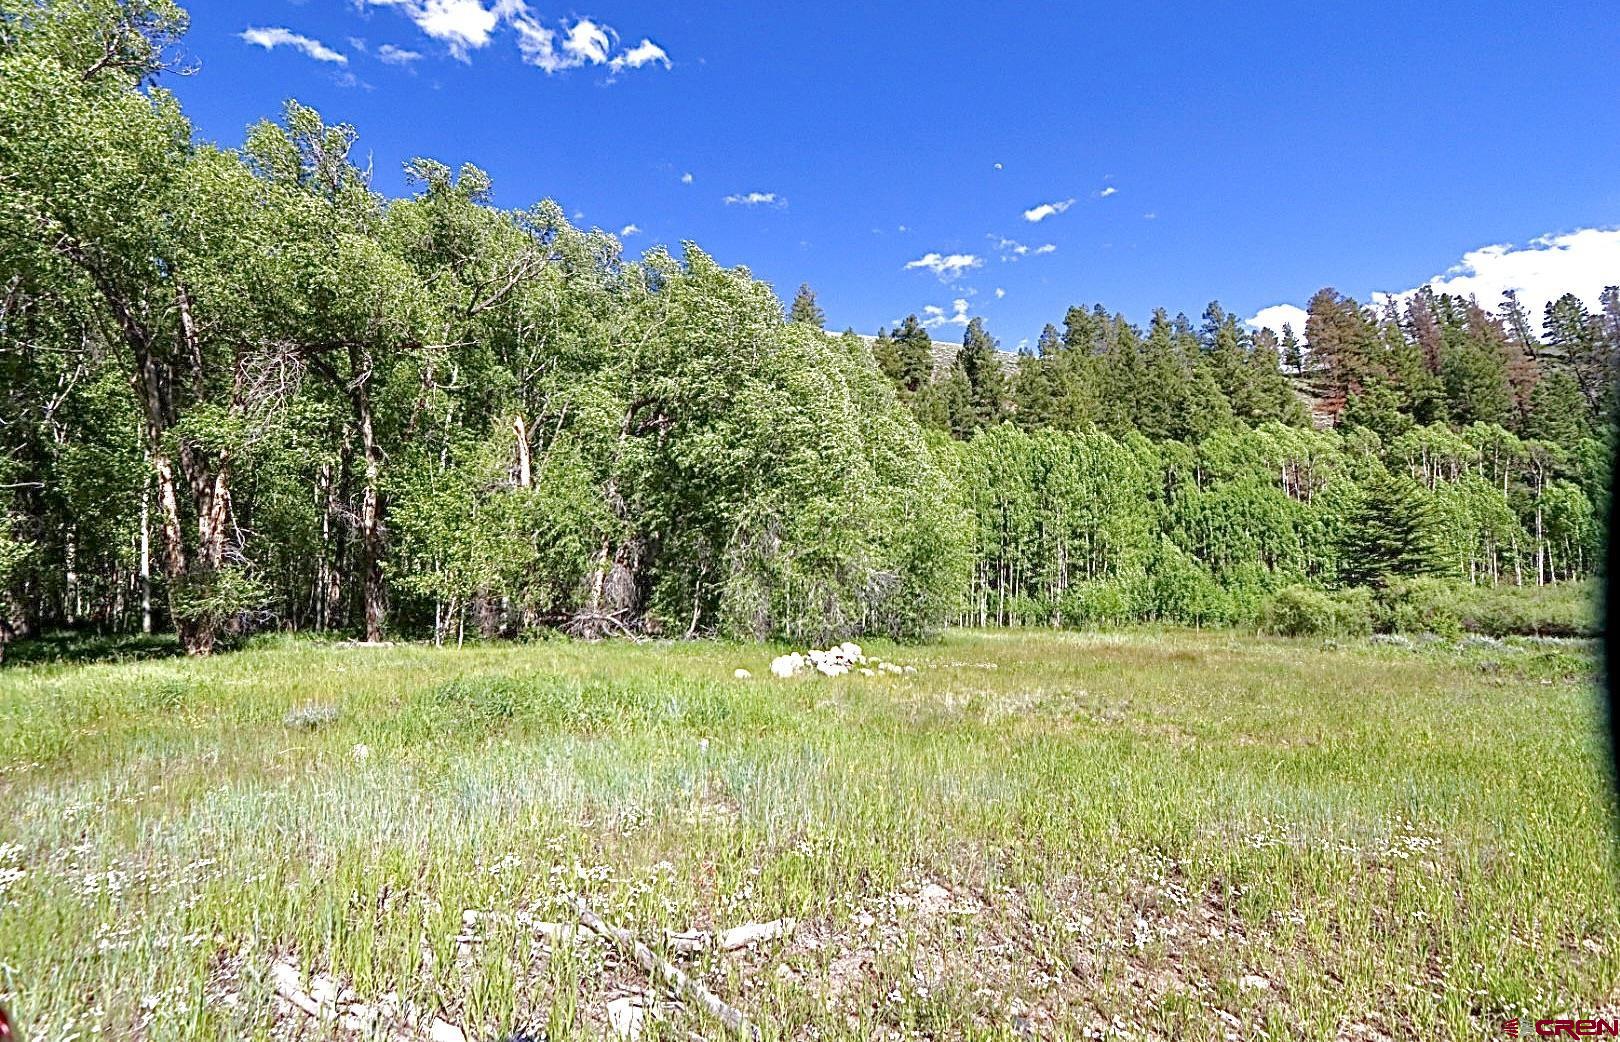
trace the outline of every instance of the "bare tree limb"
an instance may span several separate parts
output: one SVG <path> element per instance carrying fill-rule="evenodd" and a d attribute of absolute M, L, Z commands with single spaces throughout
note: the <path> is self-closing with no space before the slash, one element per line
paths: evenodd
<path fill-rule="evenodd" d="M 659 956 L 627 930 L 609 924 L 596 914 L 582 898 L 575 898 L 575 910 L 580 922 L 592 931 L 613 941 L 648 973 L 680 997 L 690 999 L 729 1029 L 757 1042 L 761 1037 L 759 1029 L 740 1011 L 727 1004 L 667 960 Z"/>

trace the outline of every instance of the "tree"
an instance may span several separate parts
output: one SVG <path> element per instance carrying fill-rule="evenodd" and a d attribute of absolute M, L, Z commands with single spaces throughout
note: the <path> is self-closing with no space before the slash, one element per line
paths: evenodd
<path fill-rule="evenodd" d="M 1339 581 L 1346 585 L 1383 585 L 1396 578 L 1430 574 L 1439 567 L 1439 523 L 1425 491 L 1410 478 L 1380 472 L 1361 487 L 1359 500 L 1346 517 L 1339 547 Z"/>
<path fill-rule="evenodd" d="M 932 338 L 914 314 L 907 316 L 900 328 L 893 333 L 892 340 L 897 366 L 899 387 L 907 395 L 915 395 L 932 380 L 934 360 Z"/>
<path fill-rule="evenodd" d="M 1296 375 L 1303 370 L 1303 353 L 1301 344 L 1291 324 L 1285 323 L 1282 328 L 1281 353 L 1283 364 Z"/>
<path fill-rule="evenodd" d="M 184 29 L 185 17 L 173 4 L 100 2 L 43 8 L 0 56 L 0 180 L 7 184 L 0 225 L 7 246 L 91 294 L 123 349 L 120 360 L 140 405 L 146 456 L 154 474 L 161 564 L 172 618 L 184 648 L 193 655 L 210 653 L 224 624 L 256 598 L 253 584 L 233 561 L 232 487 L 250 415 L 269 406 L 254 375 L 264 344 L 253 334 L 264 311 L 270 217 L 245 170 L 228 154 L 193 143 L 190 127 L 166 92 L 140 90 L 163 66 L 167 49 Z"/>
<path fill-rule="evenodd" d="M 970 400 L 973 422 L 977 427 L 986 428 L 1001 422 L 1006 413 L 1006 377 L 996 342 L 985 330 L 982 319 L 974 318 L 964 332 L 963 345 L 957 359 L 957 363 L 970 388 Z"/>
<path fill-rule="evenodd" d="M 796 293 L 789 314 L 789 322 L 809 325 L 819 330 L 825 327 L 826 315 L 817 303 L 816 296 L 808 283 L 802 283 Z"/>
<path fill-rule="evenodd" d="M 1330 288 L 1324 288 L 1311 297 L 1307 309 L 1306 337 L 1314 364 L 1322 370 L 1322 378 L 1329 395 L 1340 403 L 1371 374 L 1378 371 L 1379 348 L 1373 326 L 1358 302 Z"/>
<path fill-rule="evenodd" d="M 1545 305 L 1545 326 L 1550 354 L 1554 354 L 1572 373 L 1586 400 L 1590 413 L 1595 417 L 1604 416 L 1609 409 L 1613 371 L 1614 350 L 1607 342 L 1601 320 L 1590 314 L 1580 299 L 1573 294 L 1567 293 Z"/>

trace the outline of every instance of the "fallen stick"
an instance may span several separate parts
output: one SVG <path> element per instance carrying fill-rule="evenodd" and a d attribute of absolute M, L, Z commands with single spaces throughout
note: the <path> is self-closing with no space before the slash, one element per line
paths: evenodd
<path fill-rule="evenodd" d="M 667 960 L 659 956 L 627 930 L 609 924 L 596 914 L 582 898 L 575 898 L 575 909 L 581 923 L 598 935 L 612 940 L 629 955 L 650 975 L 662 982 L 680 997 L 690 998 L 728 1028 L 758 1042 L 761 1036 L 758 1028 L 750 1022 L 744 1014 L 727 1004 Z"/>
<path fill-rule="evenodd" d="M 722 951 L 733 951 L 763 941 L 780 939 L 791 934 L 796 927 L 796 920 L 789 918 L 785 918 L 763 923 L 749 923 L 721 932 L 716 941 L 716 946 Z"/>

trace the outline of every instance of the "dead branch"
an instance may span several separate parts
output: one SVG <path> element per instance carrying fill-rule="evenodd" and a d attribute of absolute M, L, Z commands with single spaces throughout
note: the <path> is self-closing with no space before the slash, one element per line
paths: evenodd
<path fill-rule="evenodd" d="M 656 954 L 629 931 L 609 924 L 596 914 L 582 898 L 575 898 L 576 915 L 583 925 L 599 935 L 612 940 L 651 976 L 662 983 L 678 996 L 693 1001 L 729 1029 L 757 1042 L 761 1036 L 759 1030 L 744 1014 L 727 1004 L 667 960 Z"/>

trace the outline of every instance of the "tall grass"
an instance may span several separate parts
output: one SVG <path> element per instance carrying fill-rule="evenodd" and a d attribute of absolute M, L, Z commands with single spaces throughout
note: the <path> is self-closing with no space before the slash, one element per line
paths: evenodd
<path fill-rule="evenodd" d="M 957 633 L 934 647 L 880 649 L 920 671 L 902 678 L 732 679 L 738 665 L 762 675 L 768 649 L 719 645 L 572 645 L 358 648 L 281 642 L 211 659 L 40 665 L 0 673 L 0 996 L 34 1038 L 272 1038 L 301 1026 L 271 1000 L 268 962 L 283 954 L 370 999 L 392 991 L 481 1037 L 598 1037 L 609 996 L 648 982 L 601 945 L 544 943 L 521 918 L 564 919 L 573 894 L 641 934 L 794 916 L 802 925 L 790 941 L 697 960 L 697 975 L 777 1038 L 1084 1036 L 1476 1037 L 1509 1016 L 1588 1011 L 1614 1001 L 1620 982 L 1612 817 L 1587 657 L 1576 647 L 1529 643 L 1413 649 L 1170 632 L 1110 634 Z M 667 1009 L 654 1035 L 715 1031 L 691 1012 Z M 469 937 L 464 911 L 489 913 Z"/>

